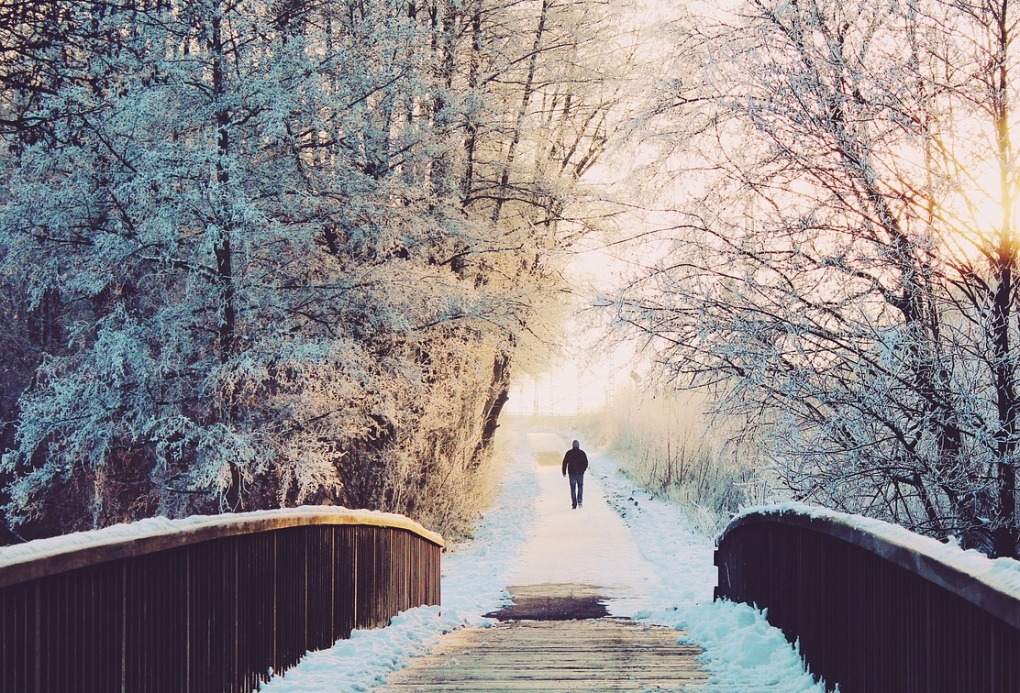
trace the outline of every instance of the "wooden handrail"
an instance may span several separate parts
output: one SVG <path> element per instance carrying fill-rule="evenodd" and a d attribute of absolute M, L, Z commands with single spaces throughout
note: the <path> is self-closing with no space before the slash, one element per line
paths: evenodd
<path fill-rule="evenodd" d="M 907 570 L 927 581 L 951 592 L 1020 630 L 1020 563 L 1011 559 L 992 561 L 975 551 L 964 552 L 955 547 L 912 532 L 900 526 L 869 518 L 798 504 L 787 505 L 748 511 L 733 520 L 718 539 L 717 544 L 723 542 L 728 534 L 746 526 L 763 523 L 779 523 L 834 537 L 858 547 Z"/>
<path fill-rule="evenodd" d="M 190 517 L 178 520 L 160 518 L 93 531 L 70 534 L 7 547 L 0 547 L 0 588 L 18 583 L 109 561 L 139 556 L 216 539 L 300 526 L 327 525 L 359 525 L 403 529 L 419 536 L 440 548 L 445 547 L 444 538 L 403 515 L 326 506 L 302 506 L 297 508 Z"/>
<path fill-rule="evenodd" d="M 770 622 L 783 630 L 790 642 L 799 641 L 800 650 L 811 670 L 845 693 L 1006 693 L 1020 690 L 1020 564 L 1010 559 L 993 560 L 880 521 L 797 504 L 748 511 L 732 521 L 718 539 L 715 560 L 719 570 L 716 597 L 748 603 L 766 610 Z"/>
<path fill-rule="evenodd" d="M 359 628 L 380 627 L 401 610 L 440 603 L 440 536 L 399 515 L 318 507 L 172 520 L 157 519 L 0 549 L 0 691 L 31 693 L 249 693 L 270 677 L 295 665 L 306 652 L 325 648 Z"/>

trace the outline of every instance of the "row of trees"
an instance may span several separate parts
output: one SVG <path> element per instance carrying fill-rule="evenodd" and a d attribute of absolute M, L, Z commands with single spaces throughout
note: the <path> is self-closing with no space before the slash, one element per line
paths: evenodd
<path fill-rule="evenodd" d="M 1020 437 L 1020 336 L 1017 268 L 1020 155 L 1015 137 L 1020 10 L 1013 0 L 743 0 L 727 16 L 687 16 L 672 35 L 670 73 L 654 110 L 660 132 L 681 133 L 665 142 L 666 160 L 684 178 L 673 227 L 657 236 L 670 247 L 615 300 L 620 322 L 654 338 L 663 374 L 675 383 L 716 388 L 729 413 L 742 415 L 778 475 L 797 498 L 892 520 L 934 536 L 954 535 L 995 555 L 1018 555 L 1017 472 Z"/>
<path fill-rule="evenodd" d="M 535 339 L 562 289 L 555 258 L 586 226 L 566 217 L 584 176 L 614 137 L 615 79 L 597 55 L 615 40 L 605 6 L 586 0 L 27 0 L 0 3 L 0 301 L 0 419 L 3 423 L 0 497 L 8 540 L 95 527 L 138 517 L 326 503 L 402 511 L 448 533 L 464 528 L 478 469 L 489 453 L 515 358 Z"/>

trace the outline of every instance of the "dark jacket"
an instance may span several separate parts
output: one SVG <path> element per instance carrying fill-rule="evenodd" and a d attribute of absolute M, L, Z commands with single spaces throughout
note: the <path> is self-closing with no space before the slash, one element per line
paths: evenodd
<path fill-rule="evenodd" d="M 573 474 L 583 474 L 586 470 L 588 466 L 588 460 L 584 450 L 572 448 L 565 453 L 563 460 L 562 470 L 564 474 L 568 473 Z"/>

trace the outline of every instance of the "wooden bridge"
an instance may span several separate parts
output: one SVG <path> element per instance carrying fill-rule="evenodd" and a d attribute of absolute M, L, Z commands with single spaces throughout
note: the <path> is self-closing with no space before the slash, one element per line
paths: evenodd
<path fill-rule="evenodd" d="M 696 660 L 701 648 L 680 644 L 675 629 L 638 624 L 626 618 L 609 618 L 597 587 L 547 584 L 509 588 L 514 604 L 490 615 L 500 620 L 497 626 L 483 629 L 464 629 L 451 634 L 430 655 L 413 660 L 410 667 L 394 675 L 380 693 L 512 693 L 516 692 L 567 693 L 589 690 L 605 692 L 693 690 L 707 679 Z"/>
<path fill-rule="evenodd" d="M 293 666 L 306 651 L 324 648 L 358 628 L 382 626 L 401 609 L 439 602 L 440 537 L 399 516 L 315 508 L 190 520 L 146 533 L 74 547 L 56 542 L 53 549 L 0 564 L 0 691 L 7 693 L 249 693 L 274 672 Z M 739 517 L 721 536 L 716 554 L 719 575 L 717 597 L 755 604 L 799 647 L 812 671 L 845 693 L 1011 693 L 1020 690 L 1020 573 L 1015 565 L 984 561 L 991 569 L 976 572 L 962 552 L 874 521 L 804 508 L 789 508 Z M 452 633 L 432 654 L 390 679 L 386 693 L 458 691 L 696 690 L 706 679 L 697 662 L 698 649 L 678 644 L 678 632 L 606 617 L 597 588 L 549 585 L 514 588 L 515 601 L 495 628 Z"/>

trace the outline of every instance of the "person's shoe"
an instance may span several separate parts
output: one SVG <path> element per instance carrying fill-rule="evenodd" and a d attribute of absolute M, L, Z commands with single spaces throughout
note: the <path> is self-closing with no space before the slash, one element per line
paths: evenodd
<path fill-rule="evenodd" d="M 583 503 L 579 502 L 578 505 L 578 507 L 583 507 Z"/>
<path fill-rule="evenodd" d="M 577 507 L 577 505 L 572 505 L 572 509 L 576 509 Z"/>

